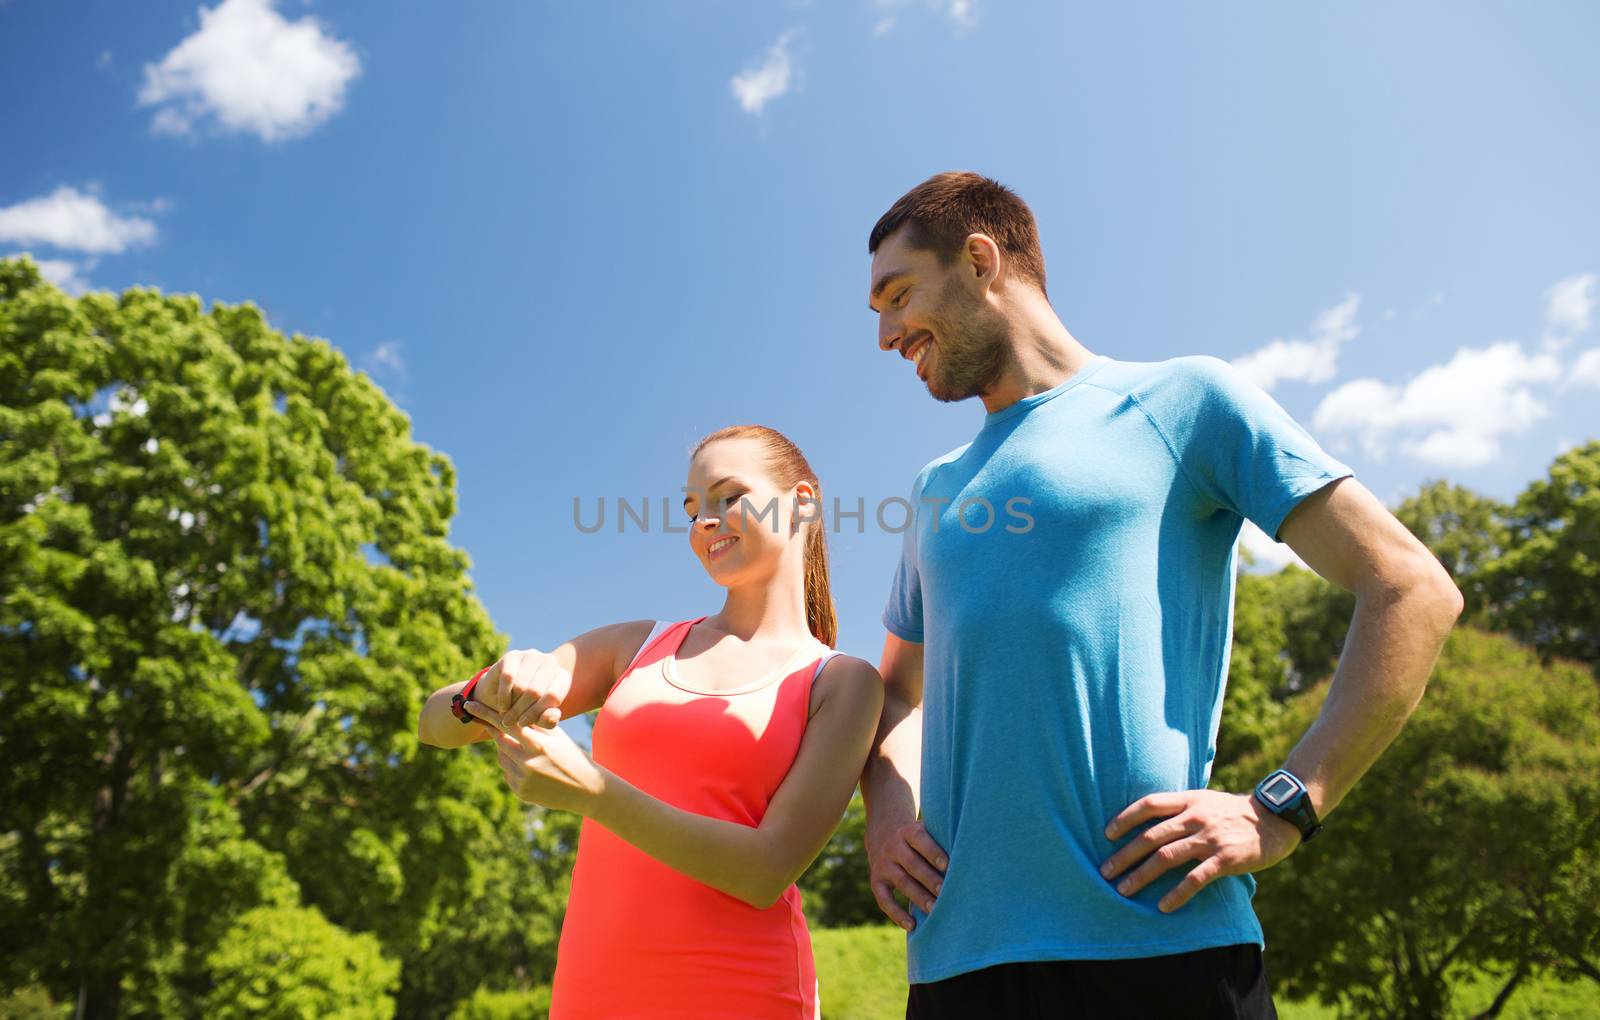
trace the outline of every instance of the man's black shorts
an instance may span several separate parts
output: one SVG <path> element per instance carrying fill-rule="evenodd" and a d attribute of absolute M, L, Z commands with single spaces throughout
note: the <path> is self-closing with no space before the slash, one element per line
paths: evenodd
<path fill-rule="evenodd" d="M 1001 964 L 938 981 L 910 985 L 906 1012 L 907 1020 L 1021 1020 L 1072 1018 L 1099 1020 L 1276 1020 L 1277 1015 L 1268 989 L 1261 948 L 1251 943 L 1171 955 L 1131 959 L 1078 961 L 1074 960 Z"/>

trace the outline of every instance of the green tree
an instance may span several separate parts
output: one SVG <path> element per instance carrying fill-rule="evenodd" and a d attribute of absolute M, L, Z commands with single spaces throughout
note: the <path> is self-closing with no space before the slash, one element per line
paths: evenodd
<path fill-rule="evenodd" d="M 493 992 L 481 989 L 455 1009 L 450 1015 L 450 1020 L 547 1020 L 551 1002 L 551 988 L 547 985 L 540 985 L 526 990 L 512 990 Z"/>
<path fill-rule="evenodd" d="M 1508 508 L 1499 502 L 1443 480 L 1435 480 L 1424 484 L 1415 495 L 1403 501 L 1394 511 L 1396 517 L 1437 556 L 1462 592 L 1465 605 L 1463 617 L 1469 621 L 1478 619 L 1488 600 L 1485 591 L 1485 569 L 1506 549 L 1508 536 L 1505 520 Z"/>
<path fill-rule="evenodd" d="M 1600 910 L 1591 869 L 1600 840 L 1600 691 L 1587 671 L 1571 663 L 1541 664 L 1535 654 L 1504 637 L 1463 628 L 1451 634 L 1421 705 L 1397 739 L 1329 819 L 1329 832 L 1261 876 L 1255 904 L 1267 933 L 1276 983 L 1293 998 L 1314 995 L 1360 1015 L 1431 1019 L 1448 1015 L 1453 982 L 1480 969 L 1504 972 L 1511 993 L 1524 976 L 1546 969 L 1575 972 L 1594 965 L 1594 918 Z M 1326 693 L 1325 684 L 1290 702 L 1277 735 L 1255 756 L 1236 763 L 1225 778 L 1238 788 L 1280 761 L 1313 718 Z"/>
<path fill-rule="evenodd" d="M 1280 728 L 1285 700 L 1333 672 L 1354 610 L 1354 597 L 1313 572 L 1291 565 L 1274 574 L 1241 573 L 1236 584 L 1232 645 L 1223 716 L 1220 723 L 1214 771 L 1225 770 L 1229 764 L 1255 752 Z"/>
<path fill-rule="evenodd" d="M 383 957 L 376 939 L 370 935 L 352 935 L 329 923 L 317 910 L 298 907 L 268 907 L 242 913 L 208 957 L 208 967 L 215 983 L 205 997 L 205 1015 L 214 1020 L 391 1020 L 396 1010 L 392 993 L 399 966 Z"/>
<path fill-rule="evenodd" d="M 798 883 L 803 894 L 805 914 L 813 927 L 831 928 L 885 923 L 885 919 L 870 890 L 870 870 L 865 847 L 865 810 L 863 801 L 858 791 L 850 802 L 838 828 Z"/>
<path fill-rule="evenodd" d="M 1564 452 L 1553 462 L 1547 478 L 1534 482 L 1519 496 L 1507 517 L 1508 533 L 1505 552 L 1488 566 L 1485 585 L 1495 602 L 1494 623 L 1548 656 L 1568 656 L 1593 664 L 1600 663 L 1600 439 Z"/>
<path fill-rule="evenodd" d="M 307 904 L 344 931 L 373 934 L 400 969 L 399 1017 L 442 1016 L 486 979 L 514 983 L 548 978 L 572 841 L 572 824 L 525 810 L 502 785 L 491 754 L 419 748 L 414 719 L 427 691 L 497 656 L 504 644 L 469 588 L 466 557 L 446 540 L 455 487 L 449 459 L 411 440 L 407 418 L 327 343 L 273 331 L 253 305 L 214 305 L 144 289 L 71 298 L 44 282 L 25 258 L 0 262 L 0 704 L 0 988 L 37 983 L 97 1019 L 129 1011 L 194 1016 L 222 939 L 248 910 Z"/>

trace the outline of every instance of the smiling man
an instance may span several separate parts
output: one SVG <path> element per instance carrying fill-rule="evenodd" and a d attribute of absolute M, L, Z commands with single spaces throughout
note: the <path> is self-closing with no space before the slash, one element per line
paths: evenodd
<path fill-rule="evenodd" d="M 908 935 L 909 1017 L 1273 1017 L 1250 874 L 1273 865 L 1311 837 L 1404 724 L 1460 607 L 1460 595 L 1432 555 L 1269 397 L 1214 357 L 1134 364 L 1092 353 L 1071 335 L 1050 306 L 1037 228 L 1027 204 L 1000 184 L 973 173 L 944 173 L 899 199 L 872 229 L 870 304 L 879 317 L 879 348 L 901 355 L 936 400 L 981 400 L 987 413 L 973 441 L 927 464 L 912 485 L 913 520 L 884 615 L 886 707 L 863 779 L 874 897 Z M 1230 644 L 1236 539 L 1246 518 L 1289 545 L 1319 574 L 1357 594 L 1355 615 L 1325 708 L 1287 760 L 1253 791 L 1208 791 Z M 998 507 L 1024 510 L 1029 526 L 999 526 Z"/>

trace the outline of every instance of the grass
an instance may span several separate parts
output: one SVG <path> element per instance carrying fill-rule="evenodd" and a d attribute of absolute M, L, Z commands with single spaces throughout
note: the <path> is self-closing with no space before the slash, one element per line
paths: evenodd
<path fill-rule="evenodd" d="M 894 926 L 879 926 L 813 930 L 812 939 L 821 989 L 823 1020 L 903 1020 L 906 1000 L 904 933 Z M 1502 1020 L 1592 1020 L 1600 1015 L 1600 985 L 1586 981 L 1566 985 L 1546 977 L 1523 983 L 1500 1016 Z M 1487 1007 L 1502 984 L 1501 979 L 1485 973 L 1456 987 L 1455 1016 L 1465 1018 Z M 1289 1001 L 1279 998 L 1276 1003 L 1280 1020 L 1337 1020 L 1336 1009 L 1314 1001 Z"/>

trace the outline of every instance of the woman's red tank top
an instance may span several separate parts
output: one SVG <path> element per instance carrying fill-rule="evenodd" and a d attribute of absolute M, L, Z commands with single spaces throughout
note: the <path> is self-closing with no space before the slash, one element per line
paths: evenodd
<path fill-rule="evenodd" d="M 683 1018 L 697 1020 L 812 1020 L 819 1016 L 817 980 L 799 889 L 792 884 L 772 907 L 760 910 L 668 867 L 586 818 L 582 825 L 554 980 L 551 1020 L 615 1020 Z M 796 756 L 808 718 L 812 683 L 833 651 L 818 655 L 807 645 L 771 674 L 727 691 L 701 691 L 681 682 L 674 667 L 676 653 L 699 618 L 657 627 L 612 689 L 595 723 L 592 749 L 595 760 L 642 791 L 686 811 L 757 827 Z"/>

